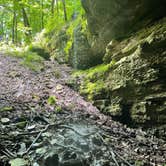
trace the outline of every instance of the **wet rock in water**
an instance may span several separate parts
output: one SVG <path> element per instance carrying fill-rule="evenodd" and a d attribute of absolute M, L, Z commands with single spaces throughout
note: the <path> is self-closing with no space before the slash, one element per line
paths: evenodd
<path fill-rule="evenodd" d="M 25 143 L 21 143 L 20 146 L 19 150 L 18 151 L 19 154 L 23 154 L 26 150 L 26 144 Z"/>
<path fill-rule="evenodd" d="M 90 150 L 89 147 L 88 143 L 86 141 L 82 140 L 78 142 L 77 142 L 79 147 L 85 152 L 88 152 Z"/>

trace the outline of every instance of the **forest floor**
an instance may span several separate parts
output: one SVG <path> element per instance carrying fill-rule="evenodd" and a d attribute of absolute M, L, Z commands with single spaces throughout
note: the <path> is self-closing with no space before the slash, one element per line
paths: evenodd
<path fill-rule="evenodd" d="M 112 120 L 111 118 L 100 113 L 98 109 L 88 102 L 71 88 L 67 86 L 67 82 L 70 78 L 72 70 L 68 66 L 59 64 L 55 62 L 46 61 L 44 65 L 44 70 L 37 72 L 32 71 L 28 68 L 21 65 L 21 59 L 17 59 L 13 57 L 0 54 L 0 166 L 10 165 L 15 166 L 33 165 L 34 166 L 98 166 L 139 165 L 162 165 L 166 164 L 166 141 L 157 138 L 152 134 L 146 132 L 139 129 L 133 129 Z"/>

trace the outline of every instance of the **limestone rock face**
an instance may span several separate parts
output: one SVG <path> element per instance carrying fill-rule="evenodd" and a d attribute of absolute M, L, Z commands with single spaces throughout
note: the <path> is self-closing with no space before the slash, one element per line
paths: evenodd
<path fill-rule="evenodd" d="M 166 17 L 165 11 L 166 11 L 166 0 L 95 0 L 82 0 L 82 4 L 85 10 L 87 18 L 88 26 L 91 36 L 89 39 L 89 43 L 94 54 L 104 55 L 103 59 L 106 64 L 111 62 L 114 62 L 107 74 L 104 81 L 107 88 L 108 95 L 104 98 L 99 97 L 99 98 L 93 100 L 108 100 L 107 105 L 101 109 L 115 117 L 119 118 L 126 123 L 133 122 L 137 124 L 142 124 L 157 125 L 166 123 Z M 98 104 L 98 101 L 93 102 Z"/>
<path fill-rule="evenodd" d="M 92 66 L 96 65 L 100 63 L 98 60 L 99 58 L 95 55 L 93 53 L 91 49 L 86 35 L 82 30 L 82 29 L 81 25 L 77 25 L 79 26 L 75 27 L 73 34 L 73 38 L 72 49 L 70 51 L 69 59 L 71 66 L 77 69 L 86 69 Z"/>
<path fill-rule="evenodd" d="M 109 75 L 107 79 L 106 78 L 106 83 L 109 88 L 110 94 L 110 102 L 109 111 L 111 115 L 116 116 L 126 117 L 126 116 L 134 122 L 140 124 L 147 124 L 151 125 L 162 124 L 166 123 L 166 58 L 166 18 L 151 27 L 144 29 L 138 32 L 131 37 L 108 48 L 105 58 L 108 62 L 108 59 L 112 59 L 116 61 L 115 65 L 110 68 Z"/>
<path fill-rule="evenodd" d="M 146 25 L 150 22 L 155 20 L 165 15 L 165 11 L 166 1 L 164 0 L 109 0 L 82 0 L 82 4 L 86 12 L 88 24 L 88 27 L 93 37 L 91 37 L 91 47 L 95 54 L 99 54 L 102 55 L 104 51 L 105 53 L 105 48 L 109 41 L 113 39 L 120 39 L 125 37 L 130 33 Z"/>
<path fill-rule="evenodd" d="M 49 47 L 49 49 L 50 47 L 52 51 L 51 52 L 51 58 L 56 60 L 60 63 L 67 63 L 67 61 L 66 54 L 64 50 L 66 46 L 66 44 L 69 39 L 66 33 L 67 29 L 67 27 L 64 27 L 62 30 L 57 33 L 53 34 L 55 35 L 50 36 Z"/>
<path fill-rule="evenodd" d="M 80 93 L 84 87 L 86 93 L 86 87 L 90 84 L 99 86 L 98 82 L 102 80 L 102 90 L 97 92 L 95 89 L 91 98 L 93 100 L 95 105 L 103 112 L 110 115 L 114 118 L 119 120 L 124 123 L 129 124 L 143 125 L 150 126 L 156 126 L 166 124 L 166 17 L 149 26 L 141 29 L 130 36 L 120 41 L 114 39 L 107 45 L 106 49 L 106 53 L 104 57 L 104 61 L 108 66 L 101 75 L 99 68 L 92 69 L 90 77 L 84 75 L 84 80 L 81 84 L 81 88 Z"/>

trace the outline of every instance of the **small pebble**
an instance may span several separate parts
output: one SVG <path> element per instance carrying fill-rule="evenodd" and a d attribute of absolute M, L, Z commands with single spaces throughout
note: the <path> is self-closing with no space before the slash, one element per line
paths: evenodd
<path fill-rule="evenodd" d="M 10 123 L 10 119 L 6 118 L 1 118 L 1 123 L 5 125 L 9 124 Z"/>

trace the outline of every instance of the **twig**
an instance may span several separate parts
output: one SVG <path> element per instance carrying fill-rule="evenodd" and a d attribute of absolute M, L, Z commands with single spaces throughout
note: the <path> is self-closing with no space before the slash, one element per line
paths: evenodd
<path fill-rule="evenodd" d="M 33 131 L 31 132 L 19 133 L 16 135 L 19 136 L 32 135 L 38 134 L 41 132 L 39 131 Z"/>
<path fill-rule="evenodd" d="M 115 154 L 112 148 L 111 147 L 111 152 L 109 149 L 109 153 L 111 153 L 112 158 L 116 165 L 119 166 L 119 165 L 115 157 Z M 107 148 L 108 150 L 108 146 L 103 138 L 100 134 L 97 135 L 100 137 L 104 144 Z"/>
<path fill-rule="evenodd" d="M 33 143 L 34 145 L 39 138 L 40 138 L 41 134 L 47 130 L 50 126 L 51 125 L 47 125 L 44 129 L 40 131 L 40 132 L 34 140 L 27 150 L 21 154 L 23 155 L 27 154 L 31 149 L 33 145 Z"/>
<path fill-rule="evenodd" d="M 16 155 L 11 152 L 6 148 L 5 147 L 5 151 L 13 157 L 16 157 Z"/>
<path fill-rule="evenodd" d="M 132 165 L 126 160 L 116 152 L 114 153 L 124 162 L 129 166 L 134 166 Z"/>
<path fill-rule="evenodd" d="M 23 155 L 27 154 L 31 149 L 34 143 L 35 145 L 36 142 L 40 137 L 43 132 L 47 131 L 49 127 L 57 126 L 61 124 L 62 123 L 58 123 L 54 124 L 49 124 L 42 130 L 41 130 L 37 136 L 27 150 L 21 154 Z"/>
<path fill-rule="evenodd" d="M 116 158 L 115 160 L 115 155 L 118 157 L 125 163 L 129 166 L 133 166 L 131 164 L 122 157 L 116 152 L 114 152 L 112 148 L 110 148 L 111 152 L 112 158 L 116 164 L 118 166 L 120 165 L 118 164 Z M 103 143 L 107 146 L 105 142 L 105 141 L 102 136 L 98 134 L 98 136 L 102 139 Z M 115 154 L 114 155 L 114 153 L 115 153 Z"/>
<path fill-rule="evenodd" d="M 2 150 L 2 151 L 6 156 L 10 158 L 11 157 L 13 157 L 9 155 L 6 151 Z"/>
<path fill-rule="evenodd" d="M 113 148 L 110 153 L 111 153 L 112 158 L 117 166 L 119 166 L 119 165 L 115 157 L 115 153 L 114 155 Z"/>
<path fill-rule="evenodd" d="M 14 158 L 17 157 L 16 155 L 11 152 L 6 148 L 2 151 L 7 157 L 11 158 L 10 157 Z"/>

